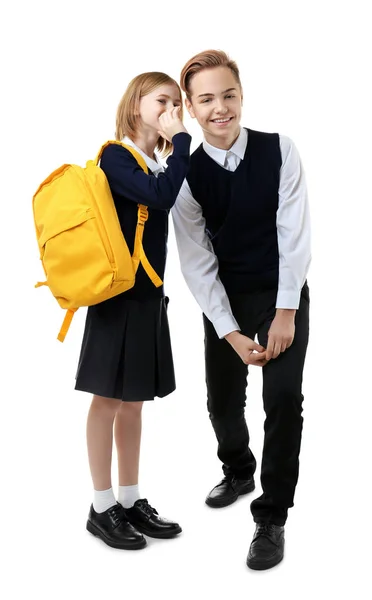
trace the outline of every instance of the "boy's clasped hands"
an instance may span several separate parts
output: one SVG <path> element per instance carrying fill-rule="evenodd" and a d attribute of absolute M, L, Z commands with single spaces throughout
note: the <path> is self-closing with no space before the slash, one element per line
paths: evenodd
<path fill-rule="evenodd" d="M 226 335 L 225 338 L 237 353 L 245 364 L 263 367 L 272 359 L 276 358 L 287 349 L 291 346 L 294 338 L 295 328 L 295 319 L 296 309 L 277 309 L 276 314 L 271 324 L 268 334 L 268 342 L 266 348 L 256 342 L 238 331 L 234 331 Z"/>

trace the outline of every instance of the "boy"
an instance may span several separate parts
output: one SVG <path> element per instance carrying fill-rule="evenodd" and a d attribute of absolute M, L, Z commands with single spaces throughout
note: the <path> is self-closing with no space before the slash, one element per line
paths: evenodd
<path fill-rule="evenodd" d="M 309 293 L 306 276 L 310 262 L 310 228 L 306 186 L 298 152 L 288 137 L 254 131 L 240 127 L 242 91 L 238 67 L 224 52 L 211 50 L 196 55 L 187 62 L 181 73 L 181 86 L 186 94 L 186 106 L 192 118 L 196 118 L 204 133 L 204 143 L 192 154 L 189 172 L 172 212 L 182 271 L 189 287 L 204 313 L 206 377 L 209 415 L 218 441 L 218 456 L 223 464 L 224 478 L 207 496 L 206 503 L 213 508 L 232 504 L 241 495 L 253 491 L 256 461 L 249 447 L 249 436 L 244 414 L 246 395 L 247 364 L 263 367 L 263 399 L 266 416 L 261 478 L 263 494 L 251 503 L 251 511 L 257 527 L 248 553 L 247 564 L 251 569 L 267 569 L 279 563 L 284 555 L 284 530 L 288 509 L 292 505 L 297 480 L 302 427 L 302 376 L 309 333 Z M 259 345 L 253 341 L 257 333 Z"/>

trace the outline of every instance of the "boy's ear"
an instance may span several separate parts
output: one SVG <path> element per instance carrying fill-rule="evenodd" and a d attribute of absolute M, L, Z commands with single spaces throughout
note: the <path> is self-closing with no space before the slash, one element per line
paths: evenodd
<path fill-rule="evenodd" d="M 193 109 L 192 104 L 189 99 L 186 98 L 185 101 L 185 105 L 189 113 L 192 118 L 195 118 L 195 114 Z"/>

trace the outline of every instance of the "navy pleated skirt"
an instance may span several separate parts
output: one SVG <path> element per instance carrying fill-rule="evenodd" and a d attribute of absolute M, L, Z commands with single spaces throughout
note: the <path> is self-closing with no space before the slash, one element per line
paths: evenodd
<path fill-rule="evenodd" d="M 111 299 L 88 308 L 83 339 L 77 373 L 75 389 L 106 397 L 120 399 L 124 401 L 144 401 L 166 396 L 175 390 L 175 378 L 167 312 L 168 298 L 164 297 L 141 301 L 126 298 L 124 293 Z"/>

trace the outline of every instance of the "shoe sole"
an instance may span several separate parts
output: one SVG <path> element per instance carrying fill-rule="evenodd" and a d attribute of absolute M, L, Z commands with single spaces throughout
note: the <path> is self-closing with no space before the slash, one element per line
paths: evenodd
<path fill-rule="evenodd" d="M 283 554 L 279 559 L 277 558 L 269 562 L 261 563 L 255 563 L 253 560 L 251 563 L 248 559 L 246 563 L 249 568 L 253 570 L 264 570 L 272 568 L 277 565 L 283 560 L 284 556 Z"/>
<path fill-rule="evenodd" d="M 136 550 L 144 548 L 147 544 L 145 539 L 130 543 L 126 544 L 113 542 L 107 538 L 102 533 L 95 525 L 88 521 L 86 525 L 87 531 L 96 537 L 98 537 L 107 545 L 111 547 L 116 549 L 131 550 Z"/>
<path fill-rule="evenodd" d="M 239 496 L 245 495 L 254 491 L 255 489 L 255 483 L 253 483 L 246 489 L 242 491 L 240 491 L 236 497 L 234 497 L 227 501 L 218 501 L 210 500 L 208 497 L 205 501 L 205 502 L 209 507 L 214 508 L 222 508 L 228 506 L 232 504 L 238 500 Z"/>
<path fill-rule="evenodd" d="M 176 529 L 172 530 L 172 532 L 171 533 L 167 532 L 155 532 L 149 531 L 145 528 L 140 525 L 132 523 L 135 528 L 138 531 L 143 534 L 149 537 L 159 539 L 170 539 L 182 532 L 182 528 L 180 526 Z"/>

